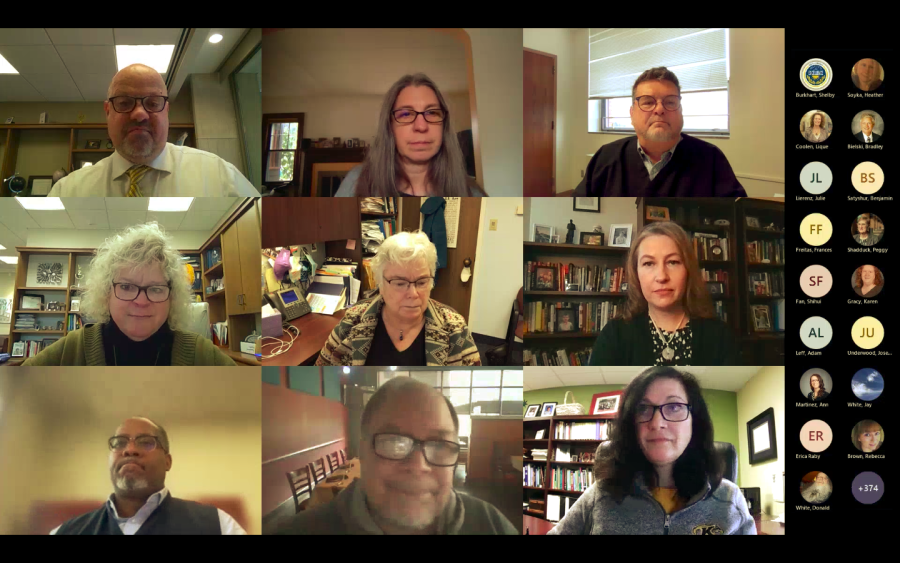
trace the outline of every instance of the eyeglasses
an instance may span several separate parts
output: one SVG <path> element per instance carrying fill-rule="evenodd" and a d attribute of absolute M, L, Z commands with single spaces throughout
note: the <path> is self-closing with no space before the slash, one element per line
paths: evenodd
<path fill-rule="evenodd" d="M 675 111 L 679 109 L 681 97 L 680 95 L 674 95 L 668 96 L 660 100 L 658 100 L 652 96 L 647 95 L 641 96 L 635 98 L 636 103 L 641 110 L 647 112 L 654 111 L 659 101 L 661 101 L 665 110 L 668 111 Z"/>
<path fill-rule="evenodd" d="M 431 465 L 442 467 L 454 466 L 458 460 L 460 448 L 458 443 L 442 440 L 431 440 L 421 441 L 408 436 L 393 434 L 380 433 L 374 435 L 372 444 L 375 452 L 380 458 L 396 461 L 407 459 L 415 449 L 420 447 L 426 460 Z"/>
<path fill-rule="evenodd" d="M 654 416 L 658 408 L 664 420 L 672 422 L 678 422 L 686 420 L 692 408 L 691 405 L 684 403 L 668 403 L 661 405 L 656 405 L 642 404 L 638 405 L 636 412 L 636 421 L 640 423 L 649 422 Z"/>
<path fill-rule="evenodd" d="M 408 290 L 410 284 L 414 284 L 417 291 L 424 291 L 431 288 L 434 278 L 429 276 L 430 277 L 424 277 L 414 281 L 411 281 L 403 279 L 394 279 L 390 280 L 384 279 L 394 288 L 404 292 Z"/>
<path fill-rule="evenodd" d="M 148 96 L 139 98 L 127 96 L 117 96 L 109 98 L 115 111 L 121 113 L 128 113 L 134 110 L 138 100 L 140 100 L 143 107 L 147 112 L 154 113 L 160 112 L 164 109 L 168 99 L 168 96 Z"/>
<path fill-rule="evenodd" d="M 169 299 L 170 289 L 168 285 L 139 286 L 129 283 L 113 283 L 115 296 L 119 299 L 125 301 L 132 301 L 136 300 L 142 291 L 144 292 L 150 302 L 157 303 L 164 302 Z"/>
<path fill-rule="evenodd" d="M 410 109 L 399 109 L 392 112 L 394 118 L 398 123 L 407 124 L 412 123 L 417 119 L 418 115 L 423 115 L 426 122 L 431 123 L 440 123 L 444 121 L 447 114 L 444 110 L 438 109 L 430 109 L 423 112 L 417 112 Z"/>
<path fill-rule="evenodd" d="M 112 437 L 108 440 L 108 446 L 111 451 L 122 451 L 127 447 L 129 443 L 133 441 L 136 448 L 144 452 L 151 452 L 159 445 L 161 449 L 165 450 L 158 438 L 151 435 L 140 435 L 133 438 L 121 435 Z"/>

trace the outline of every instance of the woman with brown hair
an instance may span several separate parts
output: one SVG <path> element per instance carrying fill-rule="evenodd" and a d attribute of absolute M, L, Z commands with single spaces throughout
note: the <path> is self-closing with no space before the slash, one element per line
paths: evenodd
<path fill-rule="evenodd" d="M 830 136 L 830 131 L 827 127 L 827 120 L 825 114 L 817 112 L 812 115 L 806 128 L 804 134 L 806 140 L 813 143 L 817 143 L 825 141 Z"/>
<path fill-rule="evenodd" d="M 726 324 L 716 318 L 711 299 L 699 271 L 698 261 L 685 231 L 676 222 L 653 222 L 644 227 L 631 246 L 626 265 L 627 299 L 622 316 L 608 322 L 594 343 L 590 365 L 740 365 L 739 353 L 733 334 Z"/>
<path fill-rule="evenodd" d="M 478 197 L 487 195 L 467 173 L 463 154 L 449 119 L 449 109 L 436 84 L 423 73 L 401 77 L 387 92 L 381 109 L 376 137 L 363 163 L 350 171 L 344 179 L 335 196 L 443 196 Z"/>
<path fill-rule="evenodd" d="M 880 270 L 873 265 L 863 265 L 858 268 L 855 273 L 853 286 L 856 293 L 860 296 L 870 298 L 877 296 L 883 288 L 884 281 Z"/>
<path fill-rule="evenodd" d="M 809 383 L 812 390 L 808 395 L 808 400 L 815 401 L 822 401 L 828 398 L 830 394 L 826 388 L 824 380 L 819 374 L 815 373 L 810 376 Z"/>

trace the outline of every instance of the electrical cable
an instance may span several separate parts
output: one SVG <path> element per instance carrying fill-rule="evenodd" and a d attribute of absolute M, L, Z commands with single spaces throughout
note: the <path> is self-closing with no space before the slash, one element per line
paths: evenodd
<path fill-rule="evenodd" d="M 273 358 L 288 352 L 291 348 L 294 342 L 300 335 L 300 330 L 288 323 L 283 323 L 282 329 L 283 335 L 287 335 L 290 340 L 286 341 L 279 338 L 267 336 L 263 336 L 259 338 L 260 346 L 260 358 L 267 359 Z M 271 354 L 264 354 L 263 349 L 267 346 L 275 346 Z M 271 339 L 274 342 L 264 342 Z"/>

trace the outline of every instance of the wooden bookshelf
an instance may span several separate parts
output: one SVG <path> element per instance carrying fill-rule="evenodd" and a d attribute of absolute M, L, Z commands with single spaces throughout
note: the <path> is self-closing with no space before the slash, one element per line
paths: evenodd
<path fill-rule="evenodd" d="M 363 242 L 361 234 L 361 223 L 368 220 L 383 219 L 393 223 L 394 233 L 401 232 L 400 217 L 400 202 L 397 197 L 384 198 L 389 199 L 393 206 L 394 212 L 372 212 L 364 211 L 359 207 L 360 234 L 358 239 L 358 243 L 360 255 L 360 260 L 358 268 L 358 276 L 361 281 L 360 294 L 360 300 L 364 292 L 374 289 L 368 282 L 368 276 L 362 274 L 361 270 L 365 267 L 363 259 L 376 257 L 376 253 L 367 252 L 363 247 Z"/>

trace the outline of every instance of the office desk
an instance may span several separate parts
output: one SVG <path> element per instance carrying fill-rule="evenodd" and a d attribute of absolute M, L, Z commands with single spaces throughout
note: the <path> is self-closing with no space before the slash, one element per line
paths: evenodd
<path fill-rule="evenodd" d="M 557 524 L 546 520 L 526 515 L 523 515 L 523 536 L 527 530 L 528 535 L 545 535 Z"/>
<path fill-rule="evenodd" d="M 263 359 L 261 363 L 265 366 L 286 366 L 313 365 L 331 333 L 344 316 L 346 308 L 329 315 L 310 313 L 289 322 L 300 331 L 300 335 L 287 352 L 273 358 Z M 271 352 L 275 346 L 271 344 L 264 344 L 261 350 L 263 355 Z M 279 340 L 287 341 L 291 340 L 283 333 Z"/>

